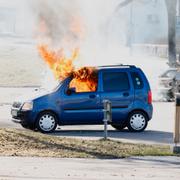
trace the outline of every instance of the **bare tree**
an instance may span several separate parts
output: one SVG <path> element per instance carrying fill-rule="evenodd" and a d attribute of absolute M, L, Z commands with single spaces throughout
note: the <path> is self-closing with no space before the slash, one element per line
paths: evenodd
<path fill-rule="evenodd" d="M 119 9 L 124 7 L 128 5 L 130 3 L 134 1 L 132 0 L 125 0 L 119 4 L 117 8 L 118 11 Z"/>
<path fill-rule="evenodd" d="M 176 32 L 176 14 L 177 0 L 165 0 L 166 8 L 167 6 L 168 22 L 168 48 L 169 64 L 171 66 L 175 66 L 176 64 Z M 135 0 L 123 0 L 118 6 L 116 10 L 118 11 L 119 9 L 124 7 L 128 5 L 134 1 Z"/>
<path fill-rule="evenodd" d="M 166 6 L 167 6 L 168 20 L 168 47 L 169 61 L 169 65 L 171 66 L 175 66 L 176 64 L 176 12 L 177 0 L 165 0 Z"/>

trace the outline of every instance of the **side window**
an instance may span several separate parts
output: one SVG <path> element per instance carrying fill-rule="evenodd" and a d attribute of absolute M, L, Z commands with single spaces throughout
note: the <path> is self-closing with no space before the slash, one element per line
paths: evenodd
<path fill-rule="evenodd" d="M 98 81 L 91 80 L 83 81 L 76 79 L 72 79 L 72 80 L 69 84 L 69 90 L 73 91 L 73 93 L 83 93 L 92 92 L 96 92 L 97 90 L 98 85 Z"/>
<path fill-rule="evenodd" d="M 142 80 L 140 76 L 137 72 L 132 72 L 131 75 L 133 82 L 135 90 L 136 89 L 142 89 L 144 85 Z"/>
<path fill-rule="evenodd" d="M 129 81 L 127 73 L 121 72 L 106 72 L 108 73 L 103 73 L 103 90 L 106 92 L 112 92 L 125 91 L 130 89 Z"/>
<path fill-rule="evenodd" d="M 86 72 L 80 76 L 75 76 L 70 82 L 68 86 L 68 90 L 67 88 L 66 93 L 68 95 L 79 93 L 83 93 L 96 92 L 98 89 L 98 71 L 93 71 L 88 74 L 88 71 L 86 74 Z"/>

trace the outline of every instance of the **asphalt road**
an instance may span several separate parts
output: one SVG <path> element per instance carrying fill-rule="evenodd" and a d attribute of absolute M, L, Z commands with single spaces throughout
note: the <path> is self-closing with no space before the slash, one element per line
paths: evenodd
<path fill-rule="evenodd" d="M 117 180 L 121 179 L 128 180 L 146 180 L 150 179 L 155 180 L 180 180 L 180 158 L 176 157 L 134 157 L 123 159 L 111 160 L 89 159 L 69 159 L 47 158 L 41 158 L 13 157 L 0 157 L 0 180 L 17 180 L 26 179 L 30 180 L 34 179 L 53 180 L 62 179 L 60 180 L 65 180 L 69 179 L 74 180 L 80 180 L 84 179 L 89 180 Z"/>
<path fill-rule="evenodd" d="M 176 157 L 135 157 L 124 159 L 113 160 L 87 159 L 63 159 L 49 158 L 5 157 L 0 157 L 0 180 L 39 179 L 48 180 L 65 179 L 63 180 L 71 179 L 78 180 L 82 179 L 101 180 L 99 179 L 108 180 L 124 179 L 133 180 L 147 180 L 151 178 L 153 180 L 176 180 L 180 178 L 180 158 Z M 172 134 L 174 125 L 174 116 L 175 108 L 174 103 L 164 103 L 154 102 L 154 114 L 153 118 L 149 123 L 147 130 L 141 133 L 129 133 L 126 129 L 121 132 L 115 130 L 110 126 L 107 128 L 109 129 L 108 136 L 113 139 L 127 142 L 153 144 L 172 144 L 173 136 Z M 103 137 L 103 125 L 99 126 L 69 126 L 59 127 L 56 132 L 51 135 L 91 139 L 98 139 Z M 24 92 L 24 88 L 9 91 L 3 90 L 4 95 L 0 97 L 0 127 L 9 128 L 17 128 L 22 129 L 20 125 L 12 122 L 11 119 L 10 111 L 12 99 L 22 92 Z M 1 87 L 0 89 L 0 95 L 1 93 Z"/>
<path fill-rule="evenodd" d="M 174 103 L 154 103 L 154 114 L 153 118 L 149 123 L 147 130 L 141 133 L 130 133 L 126 128 L 125 130 L 121 132 L 116 130 L 109 125 L 108 130 L 109 130 L 108 135 L 111 138 L 127 142 L 141 143 L 154 144 L 172 144 L 173 142 L 173 133 L 172 135 L 174 124 Z M 91 126 L 85 125 L 87 126 L 68 126 L 58 127 L 57 131 L 52 135 L 61 136 L 74 137 L 79 138 L 98 139 L 103 137 L 103 125 L 97 126 Z M 22 127 L 18 124 L 13 123 L 11 120 L 10 110 L 11 106 L 9 105 L 1 105 L 0 108 L 0 127 L 11 128 L 20 128 Z"/>
<path fill-rule="evenodd" d="M 171 144 L 173 143 L 173 134 L 172 134 L 174 127 L 174 123 L 175 107 L 174 103 L 158 102 L 153 103 L 154 108 L 154 112 L 153 119 L 149 123 L 147 128 L 145 132 L 139 133 L 129 133 L 126 129 L 121 132 L 117 131 L 109 125 L 108 129 L 109 131 L 108 136 L 115 139 L 127 142 L 148 143 L 152 144 L 156 143 Z M 11 128 L 21 128 L 21 126 L 12 122 L 10 112 L 11 105 L 14 99 L 18 99 L 17 97 L 26 94 L 24 95 L 28 96 L 36 89 L 32 87 L 30 88 L 25 87 L 19 88 L 12 88 L 0 87 L 0 127 Z M 59 127 L 53 135 L 60 136 L 74 137 L 81 138 L 87 138 L 94 139 L 103 137 L 103 125 L 98 126 L 69 126 Z"/>

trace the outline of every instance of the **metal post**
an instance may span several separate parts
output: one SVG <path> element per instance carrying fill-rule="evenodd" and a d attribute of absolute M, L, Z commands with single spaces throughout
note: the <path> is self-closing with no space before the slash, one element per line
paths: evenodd
<path fill-rule="evenodd" d="M 104 139 L 107 140 L 108 136 L 107 128 L 108 124 L 108 123 L 107 119 L 104 119 Z"/>
<path fill-rule="evenodd" d="M 105 100 L 103 101 L 104 107 L 104 120 L 103 118 L 104 126 L 104 139 L 107 140 L 108 136 L 108 127 L 107 129 L 108 125 L 109 124 L 107 123 L 112 121 L 112 113 L 111 102 L 109 100 Z"/>
<path fill-rule="evenodd" d="M 180 146 L 177 145 L 180 143 L 180 95 L 176 95 L 176 103 L 175 118 L 174 131 L 173 136 L 173 140 L 175 145 L 173 147 L 173 152 L 176 153 L 180 153 Z"/>

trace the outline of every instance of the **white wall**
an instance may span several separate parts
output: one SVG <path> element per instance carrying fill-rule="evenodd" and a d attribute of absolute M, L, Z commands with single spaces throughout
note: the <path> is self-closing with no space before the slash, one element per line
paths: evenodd
<path fill-rule="evenodd" d="M 135 40 L 134 38 L 135 43 L 137 41 L 153 43 L 154 42 L 164 42 L 167 40 L 168 26 L 167 17 L 167 13 L 164 0 L 157 0 L 157 3 L 148 3 L 143 5 L 139 3 L 139 7 L 137 2 L 135 5 L 134 12 L 134 16 L 133 14 L 135 24 L 134 25 L 134 32 Z M 153 18 L 152 21 L 147 17 L 151 16 Z M 137 9 L 136 7 L 137 4 Z M 157 19 L 157 23 L 156 21 Z"/>
<path fill-rule="evenodd" d="M 119 13 L 120 23 L 121 23 L 122 35 L 125 34 L 132 34 L 132 39 L 133 43 L 166 43 L 167 41 L 168 26 L 167 17 L 167 12 L 164 0 L 156 0 L 158 1 L 146 0 L 136 0 L 131 4 L 126 7 L 122 8 Z M 152 22 L 152 23 L 148 21 L 148 16 L 149 16 L 152 15 L 153 17 L 157 17 L 158 23 Z M 132 18 L 132 24 L 130 23 L 131 21 L 131 16 Z"/>
<path fill-rule="evenodd" d="M 0 16 L 0 34 L 9 34 L 19 36 L 25 36 L 29 37 L 32 36 L 32 21 L 28 4 L 28 0 L 16 0 L 10 1 L 4 0 L 0 0 L 0 11 L 1 9 Z M 13 29 L 14 26 L 14 31 Z M 8 31 L 11 30 L 10 32 Z M 5 32 L 6 31 L 8 32 Z"/>

